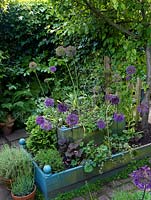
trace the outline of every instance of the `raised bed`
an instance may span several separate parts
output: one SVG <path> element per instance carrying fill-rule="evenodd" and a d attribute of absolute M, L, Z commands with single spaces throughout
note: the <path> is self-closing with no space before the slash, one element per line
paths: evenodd
<path fill-rule="evenodd" d="M 112 158 L 106 160 L 106 161 L 103 167 L 103 173 L 100 174 L 98 169 L 97 169 L 90 173 L 85 173 L 84 170 L 83 166 L 80 166 L 60 172 L 59 173 L 51 174 L 51 170 L 45 170 L 45 172 L 40 169 L 35 162 L 33 162 L 35 167 L 35 179 L 36 183 L 42 192 L 45 198 L 45 200 L 50 200 L 57 196 L 60 193 L 76 188 L 85 184 L 85 181 L 93 181 L 107 177 L 108 177 L 116 173 L 124 167 L 133 160 L 138 160 L 147 157 L 151 155 L 151 143 L 146 145 L 138 147 L 134 149 L 130 152 L 125 152 L 113 155 L 112 154 Z M 19 144 L 23 145 L 25 144 L 21 143 Z"/>

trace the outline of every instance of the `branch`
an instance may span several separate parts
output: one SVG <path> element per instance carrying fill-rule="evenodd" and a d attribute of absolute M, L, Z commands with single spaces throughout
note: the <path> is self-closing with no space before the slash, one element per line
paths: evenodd
<path fill-rule="evenodd" d="M 88 8 L 98 17 L 102 19 L 108 23 L 108 24 L 112 26 L 118 30 L 120 30 L 122 32 L 127 34 L 128 35 L 133 37 L 134 38 L 138 38 L 138 36 L 137 36 L 128 30 L 126 29 L 122 26 L 115 23 L 108 17 L 103 14 L 102 13 L 101 11 L 94 6 L 93 6 L 92 2 L 91 4 L 89 0 L 89 2 L 86 0 L 84 0 L 85 3 Z"/>

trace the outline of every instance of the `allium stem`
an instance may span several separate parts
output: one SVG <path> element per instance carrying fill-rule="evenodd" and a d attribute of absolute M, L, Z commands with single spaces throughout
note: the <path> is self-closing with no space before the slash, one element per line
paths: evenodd
<path fill-rule="evenodd" d="M 143 192 L 143 195 L 141 200 L 144 200 L 145 196 L 146 188 L 146 184 Z"/>
<path fill-rule="evenodd" d="M 107 135 L 108 145 L 110 152 L 111 150 L 110 139 L 110 135 L 108 121 L 107 119 L 108 115 L 108 111 L 111 105 L 110 103 L 107 107 L 106 112 L 106 125 Z"/>
<path fill-rule="evenodd" d="M 47 83 L 48 88 L 51 92 L 51 89 L 48 82 Z"/>
<path fill-rule="evenodd" d="M 71 72 L 67 64 L 66 65 L 67 69 L 69 73 L 70 78 L 72 83 L 74 92 L 76 103 L 77 107 L 78 105 L 77 94 L 74 82 Z"/>
<path fill-rule="evenodd" d="M 118 122 L 116 122 L 117 133 L 118 135 Z M 118 114 L 118 104 L 116 108 L 117 112 Z"/>
<path fill-rule="evenodd" d="M 37 74 L 36 71 L 34 71 L 38 82 L 44 96 L 45 96 L 45 94 L 42 86 L 39 79 Z"/>

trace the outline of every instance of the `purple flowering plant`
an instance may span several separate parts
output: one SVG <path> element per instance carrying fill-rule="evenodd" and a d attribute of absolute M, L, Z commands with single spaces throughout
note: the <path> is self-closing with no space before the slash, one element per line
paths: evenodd
<path fill-rule="evenodd" d="M 146 166 L 141 167 L 138 169 L 132 172 L 130 175 L 132 178 L 132 180 L 135 185 L 138 189 L 143 190 L 142 200 L 146 197 L 145 196 L 146 191 L 151 191 L 151 168 L 149 166 L 145 165 Z"/>
<path fill-rule="evenodd" d="M 114 141 L 113 135 L 120 140 L 120 136 L 118 135 L 118 131 L 119 127 L 123 124 L 125 129 L 125 119 L 128 125 L 126 128 L 129 130 L 129 127 L 134 118 L 132 111 L 134 107 L 132 102 L 133 92 L 132 93 L 133 87 L 131 84 L 134 78 L 137 71 L 135 66 L 128 66 L 125 71 L 125 77 L 114 76 L 114 81 L 102 96 L 95 91 L 95 95 L 92 94 L 92 92 L 82 91 L 81 93 L 80 89 L 77 70 L 77 65 L 72 72 L 68 64 L 73 61 L 74 56 L 76 56 L 76 48 L 72 46 L 65 47 L 59 46 L 56 50 L 56 54 L 58 58 L 58 65 L 55 58 L 49 60 L 49 72 L 53 76 L 55 76 L 55 73 L 59 71 L 59 63 L 65 66 L 67 71 L 70 78 L 69 83 L 71 89 L 69 94 L 65 94 L 61 98 L 55 99 L 52 91 L 51 96 L 43 98 L 39 105 L 40 107 L 35 120 L 35 124 L 42 130 L 45 132 L 51 133 L 54 129 L 57 136 L 57 129 L 60 127 L 65 126 L 73 131 L 74 127 L 84 127 L 85 135 L 88 133 L 91 133 L 96 130 L 101 134 L 104 134 L 104 141 L 107 146 L 107 150 L 111 152 L 113 147 Z M 144 104 L 139 104 L 136 110 L 141 114 L 144 112 L 148 112 L 148 106 Z M 122 128 L 123 133 L 126 138 L 129 133 L 128 132 L 124 132 Z M 112 131 L 113 125 L 116 127 L 115 133 Z M 123 147 L 130 148 L 127 141 L 127 147 L 124 143 Z M 121 144 L 121 140 L 119 143 Z"/>

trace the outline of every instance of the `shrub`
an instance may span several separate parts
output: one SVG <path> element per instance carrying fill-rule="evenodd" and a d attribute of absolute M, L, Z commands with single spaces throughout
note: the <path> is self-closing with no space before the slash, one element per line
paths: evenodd
<path fill-rule="evenodd" d="M 58 151 L 58 150 L 54 148 L 55 149 L 50 149 L 44 150 L 42 149 L 37 152 L 34 158 L 34 160 L 38 163 L 41 168 L 45 167 L 43 166 L 46 165 L 50 165 L 52 169 L 53 172 L 58 172 L 64 169 L 63 161 L 62 160 L 61 156 Z"/>

